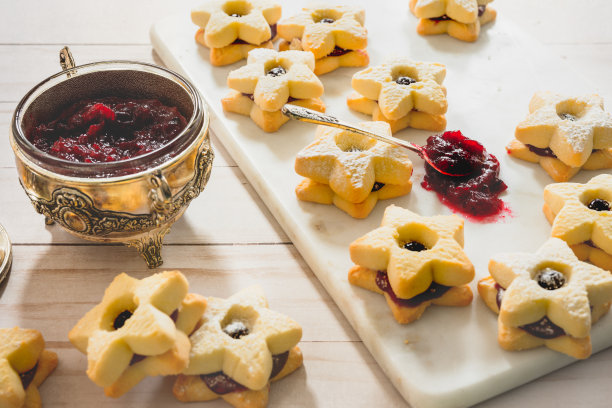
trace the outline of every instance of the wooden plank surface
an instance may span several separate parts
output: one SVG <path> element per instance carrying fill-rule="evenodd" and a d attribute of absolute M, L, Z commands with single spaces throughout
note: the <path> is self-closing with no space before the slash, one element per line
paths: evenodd
<path fill-rule="evenodd" d="M 7 284 L 0 288 L 0 328 L 15 325 L 42 329 L 51 348 L 60 354 L 60 367 L 41 389 L 46 407 L 115 406 L 181 406 L 170 397 L 171 379 L 150 379 L 118 401 L 107 399 L 84 375 L 86 359 L 67 343 L 66 332 L 99 298 L 113 276 L 123 270 L 141 278 L 149 273 L 132 249 L 116 246 L 99 246 L 76 239 L 57 227 L 46 227 L 30 205 L 17 180 L 7 136 L 12 113 L 19 99 L 37 82 L 58 71 L 57 53 L 62 45 L 70 45 L 78 63 L 112 59 L 128 59 L 160 63 L 149 43 L 148 32 L 151 23 L 174 11 L 186 12 L 199 1 L 170 2 L 159 0 L 145 0 L 67 3 L 59 0 L 4 2 L 0 5 L 0 124 L 6 137 L 0 138 L 0 222 L 7 228 L 14 244 L 14 267 Z M 329 407 L 400 406 L 404 403 L 253 190 L 230 157 L 213 137 L 216 155 L 211 182 L 166 238 L 165 268 L 181 269 L 189 278 L 192 290 L 208 295 L 225 296 L 254 282 L 263 286 L 273 308 L 293 317 L 304 326 L 304 368 L 272 387 L 270 406 Z M 500 18 L 508 18 L 598 85 L 600 94 L 612 95 L 609 71 L 612 66 L 612 7 L 607 0 L 580 2 L 565 0 L 517 0 L 494 2 Z M 609 407 L 612 396 L 612 350 L 607 350 L 480 405 L 484 407 L 536 406 L 541 407 L 576 406 Z M 219 401 L 201 405 L 211 407 L 228 406 Z"/>

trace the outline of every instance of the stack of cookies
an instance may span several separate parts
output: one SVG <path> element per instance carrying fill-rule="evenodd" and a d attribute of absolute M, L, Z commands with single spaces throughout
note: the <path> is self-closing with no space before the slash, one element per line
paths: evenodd
<path fill-rule="evenodd" d="M 595 94 L 576 97 L 568 97 L 544 91 L 535 93 L 531 100 L 528 117 L 516 127 L 515 138 L 507 146 L 508 153 L 517 158 L 538 164 L 557 182 L 566 182 L 582 169 L 591 170 L 608 169 L 612 168 L 612 115 L 604 110 L 603 98 Z"/>
<path fill-rule="evenodd" d="M 444 115 L 447 110 L 446 90 L 442 83 L 446 74 L 445 66 L 437 63 L 418 62 L 405 58 L 396 58 L 380 65 L 367 68 L 354 74 L 351 83 L 354 91 L 347 99 L 347 105 L 352 109 L 362 113 L 372 115 L 373 120 L 387 122 L 390 126 L 393 133 L 408 127 L 434 131 L 444 130 L 446 126 L 446 119 Z"/>
<path fill-rule="evenodd" d="M 278 34 L 282 39 L 279 50 L 302 50 L 312 52 L 316 58 L 314 71 L 318 76 L 342 67 L 356 67 L 367 66 L 369 62 L 369 57 L 366 50 L 367 42 L 367 31 L 364 26 L 365 20 L 365 11 L 361 8 L 350 6 L 340 6 L 304 8 L 301 13 L 283 20 L 278 25 Z"/>
<path fill-rule="evenodd" d="M 384 295 L 396 321 L 401 324 L 409 323 L 419 319 L 427 307 L 433 304 L 447 306 L 468 306 L 474 297 L 468 283 L 473 279 L 475 272 L 472 264 L 463 250 L 463 219 L 455 215 L 424 217 L 403 208 L 391 205 L 386 210 L 380 227 L 355 240 L 350 246 L 350 257 L 356 265 L 349 270 L 348 279 L 350 283 L 368 290 Z"/>
<path fill-rule="evenodd" d="M 481 279 L 478 284 L 478 291 L 488 307 L 498 314 L 498 341 L 501 347 L 507 350 L 521 350 L 544 346 L 579 359 L 589 358 L 592 351 L 590 333 L 592 324 L 608 312 L 612 299 L 612 276 L 609 272 L 587 263 L 579 261 L 566 243 L 559 238 L 550 238 L 535 254 L 527 253 L 512 253 L 495 255 L 489 262 L 490 277 Z"/>
<path fill-rule="evenodd" d="M 295 162 L 295 172 L 306 178 L 296 187 L 297 199 L 323 204 L 332 204 L 356 218 L 366 218 L 380 199 L 386 199 L 405 195 L 411 191 L 412 183 L 410 179 L 412 172 L 412 164 L 405 149 L 345 130 L 323 126 L 318 126 L 316 133 L 316 140 L 297 154 Z M 375 133 L 391 136 L 389 125 L 384 122 L 366 122 L 359 125 Z"/>
<path fill-rule="evenodd" d="M 259 48 L 249 52 L 246 65 L 229 73 L 227 83 L 232 90 L 222 101 L 223 110 L 249 116 L 261 128 L 267 132 L 274 132 L 290 119 L 280 111 L 284 104 L 289 103 L 322 112 L 325 111 L 325 105 L 319 97 L 323 94 L 323 85 L 313 71 L 315 63 L 313 54 L 306 51 L 286 51 L 278 52 L 274 50 Z"/>
<path fill-rule="evenodd" d="M 472 42 L 477 40 L 479 36 L 481 26 L 495 20 L 496 16 L 496 11 L 486 5 L 494 0 L 410 0 L 410 8 L 413 14 L 420 19 L 417 28 L 417 33 L 421 35 L 427 35 L 446 34 L 463 41 Z"/>
<path fill-rule="evenodd" d="M 200 27 L 195 36 L 197 43 L 210 48 L 210 60 L 212 65 L 220 66 L 230 64 L 246 58 L 249 51 L 255 48 L 273 48 L 272 41 L 276 35 L 276 22 L 281 18 L 281 6 L 270 0 L 240 0 L 236 1 L 218 0 L 212 0 L 193 10 L 191 14 L 192 21 Z"/>

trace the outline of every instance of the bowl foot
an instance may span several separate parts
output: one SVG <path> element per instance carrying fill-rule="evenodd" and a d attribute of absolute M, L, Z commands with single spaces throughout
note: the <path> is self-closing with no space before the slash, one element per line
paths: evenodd
<path fill-rule="evenodd" d="M 164 236 L 170 231 L 170 227 L 166 227 L 155 231 L 152 231 L 139 237 L 139 239 L 124 242 L 125 245 L 136 248 L 147 264 L 148 268 L 157 268 L 163 264 L 163 260 L 161 256 L 161 252 Z"/>

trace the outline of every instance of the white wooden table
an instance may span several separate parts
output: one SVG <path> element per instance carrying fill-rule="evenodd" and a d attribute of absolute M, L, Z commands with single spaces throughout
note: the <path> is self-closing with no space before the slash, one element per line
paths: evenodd
<path fill-rule="evenodd" d="M 123 59 L 160 63 L 148 40 L 149 25 L 170 13 L 187 12 L 197 2 L 139 1 L 69 2 L 47 1 L 0 2 L 0 127 L 5 130 L 0 142 L 0 220 L 11 236 L 14 254 L 13 269 L 7 284 L 0 288 L 0 327 L 22 326 L 42 330 L 48 346 L 59 354 L 60 366 L 41 388 L 45 406 L 130 406 L 181 406 L 170 394 L 172 379 L 149 378 L 121 399 L 111 401 L 85 376 L 86 359 L 68 343 L 67 333 L 77 320 L 100 299 L 104 289 L 119 271 L 143 278 L 150 273 L 134 250 L 120 246 L 100 246 L 74 238 L 56 226 L 45 227 L 42 216 L 36 214 L 18 182 L 8 135 L 12 113 L 19 99 L 36 83 L 59 70 L 58 53 L 61 47 L 69 44 L 78 64 L 102 60 Z M 164 269 L 181 269 L 189 279 L 193 292 L 224 297 L 254 282 L 263 286 L 272 308 L 295 318 L 305 328 L 301 345 L 305 358 L 304 368 L 271 387 L 270 406 L 329 407 L 352 406 L 393 407 L 405 404 L 247 181 L 243 174 L 213 136 L 216 155 L 212 177 L 207 187 L 165 239 Z M 577 1 L 563 0 L 499 0 L 494 3 L 500 18 L 510 19 L 599 86 L 584 92 L 599 92 L 611 104 L 612 82 L 608 77 L 612 64 L 612 3 L 606 0 Z M 538 407 L 609 407 L 612 403 L 612 348 L 481 404 L 485 407 L 533 406 Z M 202 406 L 221 407 L 227 404 L 217 401 Z"/>

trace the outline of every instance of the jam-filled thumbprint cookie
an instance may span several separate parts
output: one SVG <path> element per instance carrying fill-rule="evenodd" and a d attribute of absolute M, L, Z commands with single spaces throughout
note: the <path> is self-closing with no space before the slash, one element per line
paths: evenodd
<path fill-rule="evenodd" d="M 212 65 L 219 66 L 231 64 L 246 58 L 250 50 L 257 48 L 273 48 L 272 42 L 276 34 L 276 24 L 281 16 L 281 6 L 274 1 L 266 0 L 211 0 L 192 10 L 191 15 L 192 22 L 201 27 L 197 30 L 195 38 L 198 43 L 210 49 L 210 61 Z"/>

